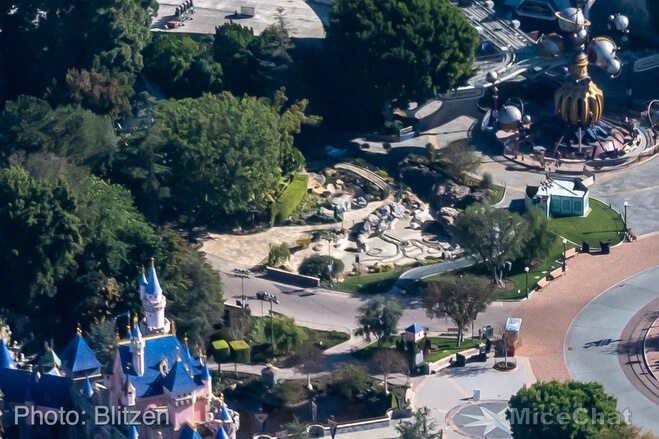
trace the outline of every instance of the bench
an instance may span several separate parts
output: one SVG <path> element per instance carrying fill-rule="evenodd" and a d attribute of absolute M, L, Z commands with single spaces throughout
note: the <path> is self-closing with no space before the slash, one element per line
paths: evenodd
<path fill-rule="evenodd" d="M 543 279 L 538 280 L 537 285 L 536 291 L 540 291 L 541 290 L 549 284 L 549 282 L 546 277 L 541 278 Z"/>
<path fill-rule="evenodd" d="M 566 260 L 576 256 L 578 255 L 576 248 L 571 248 L 565 252 L 565 258 Z"/>
<path fill-rule="evenodd" d="M 564 275 L 565 273 L 561 267 L 558 268 L 550 272 L 549 276 L 553 279 L 556 279 Z"/>
<path fill-rule="evenodd" d="M 627 230 L 627 237 L 629 241 L 634 241 L 638 238 L 637 237 L 633 232 L 631 228 L 630 228 L 628 229 Z"/>

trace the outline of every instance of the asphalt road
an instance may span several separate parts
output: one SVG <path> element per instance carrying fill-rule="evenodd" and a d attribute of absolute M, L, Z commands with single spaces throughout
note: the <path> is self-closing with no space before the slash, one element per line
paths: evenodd
<path fill-rule="evenodd" d="M 304 289 L 271 281 L 260 276 L 256 275 L 244 281 L 245 294 L 253 315 L 261 315 L 261 302 L 256 299 L 256 291 L 264 291 L 277 295 L 280 305 L 273 305 L 273 310 L 295 318 L 297 322 L 305 326 L 322 330 L 336 329 L 346 332 L 354 331 L 357 327 L 358 308 L 371 299 L 371 295 L 354 294 L 319 288 Z M 417 298 L 413 298 L 392 292 L 383 295 L 389 300 L 393 300 L 399 303 L 404 310 L 399 325 L 400 330 L 414 323 L 429 328 L 431 332 L 444 332 L 455 325 L 446 319 L 431 319 L 427 317 L 421 301 Z M 227 303 L 235 304 L 241 297 L 241 279 L 233 276 L 232 271 L 236 268 L 246 268 L 213 255 L 206 256 L 216 270 L 220 272 L 224 287 L 224 296 Z M 512 316 L 520 302 L 494 302 L 486 312 L 480 314 L 474 324 L 475 334 L 481 326 L 492 325 L 497 330 L 503 325 L 508 317 Z M 266 302 L 262 311 L 267 315 L 269 308 Z"/>
<path fill-rule="evenodd" d="M 647 305 L 659 297 L 656 286 L 659 282 L 659 267 L 655 267 L 632 277 L 609 289 L 589 303 L 575 318 L 565 338 L 564 353 L 569 373 L 573 379 L 583 381 L 598 381 L 603 384 L 607 392 L 615 395 L 618 400 L 618 410 L 631 413 L 631 423 L 659 434 L 659 420 L 657 416 L 657 405 L 641 393 L 630 381 L 625 374 L 618 358 L 619 344 L 627 342 L 621 338 L 625 328 L 630 320 Z"/>

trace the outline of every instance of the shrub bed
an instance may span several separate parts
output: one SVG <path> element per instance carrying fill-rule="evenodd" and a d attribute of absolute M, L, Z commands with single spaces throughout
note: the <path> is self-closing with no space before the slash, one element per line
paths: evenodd
<path fill-rule="evenodd" d="M 271 207 L 271 223 L 282 222 L 292 214 L 300 203 L 307 192 L 308 180 L 308 175 L 304 174 L 295 174 L 293 180 L 286 188 Z"/>
<path fill-rule="evenodd" d="M 249 345 L 243 340 L 238 340 L 232 341 L 229 344 L 231 351 L 231 359 L 238 363 L 243 363 L 248 364 L 251 362 L 250 349 Z"/>
<path fill-rule="evenodd" d="M 221 363 L 226 362 L 230 360 L 230 348 L 228 343 L 224 340 L 218 340 L 213 342 L 212 341 L 213 351 L 213 355 L 217 363 Z"/>

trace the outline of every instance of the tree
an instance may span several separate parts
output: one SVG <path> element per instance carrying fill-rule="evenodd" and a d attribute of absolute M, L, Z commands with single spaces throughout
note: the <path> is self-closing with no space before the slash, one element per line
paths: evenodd
<path fill-rule="evenodd" d="M 314 254 L 314 255 L 308 257 L 303 260 L 298 270 L 300 274 L 311 276 L 316 276 L 325 281 L 337 276 L 344 270 L 344 265 L 342 261 L 328 256 Z M 332 270 L 331 273 L 327 267 L 332 266 Z"/>
<path fill-rule="evenodd" d="M 371 360 L 370 365 L 373 372 L 378 374 L 382 374 L 384 379 L 384 388 L 385 394 L 389 394 L 388 389 L 388 376 L 393 373 L 407 373 L 409 370 L 407 362 L 403 355 L 395 349 L 383 349 L 375 352 Z"/>
<path fill-rule="evenodd" d="M 289 65 L 293 62 L 290 52 L 294 47 L 287 28 L 283 20 L 280 19 L 279 23 L 266 27 L 260 35 L 252 40 L 248 45 L 247 49 L 254 57 L 254 68 L 251 75 L 253 79 L 255 90 L 258 95 L 272 96 L 273 93 L 285 84 L 286 77 L 289 69 Z M 281 10 L 279 14 L 281 18 Z"/>
<path fill-rule="evenodd" d="M 85 334 L 85 339 L 94 353 L 99 362 L 104 365 L 107 365 L 109 361 L 113 359 L 117 347 L 116 332 L 116 324 L 114 320 L 107 319 L 103 319 L 91 325 L 89 329 Z"/>
<path fill-rule="evenodd" d="M 267 265 L 271 267 L 277 267 L 290 259 L 291 253 L 288 245 L 286 242 L 282 242 L 279 246 L 273 243 L 270 244 L 270 249 L 268 257 L 268 261 Z"/>
<path fill-rule="evenodd" d="M 548 255 L 557 239 L 557 235 L 553 232 L 550 220 L 546 216 L 544 211 L 537 207 L 533 207 L 525 213 L 522 218 L 527 222 L 528 238 L 522 250 L 522 254 L 526 263 L 531 263 L 534 259 L 544 257 Z"/>
<path fill-rule="evenodd" d="M 442 167 L 445 174 L 458 183 L 465 183 L 467 173 L 476 171 L 480 166 L 481 162 L 480 157 L 474 154 L 474 146 L 466 140 L 452 141 L 446 148 L 440 150 L 440 157 L 442 161 Z"/>
<path fill-rule="evenodd" d="M 659 437 L 650 432 L 645 432 L 640 428 L 636 426 L 631 426 L 623 424 L 623 425 L 609 427 L 603 430 L 598 434 L 597 439 L 658 439 Z"/>
<path fill-rule="evenodd" d="M 278 316 L 267 320 L 265 331 L 266 335 L 270 334 L 274 326 L 274 339 L 276 347 L 285 353 L 303 344 L 307 340 L 308 335 L 305 329 L 295 324 L 295 319 L 283 316 Z"/>
<path fill-rule="evenodd" d="M 514 439 L 554 439 L 560 437 L 569 437 L 573 439 L 596 439 L 602 429 L 620 424 L 620 414 L 616 408 L 616 398 L 607 394 L 602 385 L 596 382 L 585 383 L 576 381 L 561 382 L 555 380 L 547 382 L 538 382 L 529 387 L 525 385 L 511 398 L 506 416 L 510 423 Z M 533 422 L 542 414 L 542 419 L 538 422 Z"/>
<path fill-rule="evenodd" d="M 381 111 L 392 102 L 403 109 L 412 101 L 423 103 L 429 98 L 463 84 L 471 76 L 475 49 L 478 43 L 478 35 L 458 8 L 445 0 L 339 0 L 334 3 L 326 40 L 328 93 L 326 97 L 328 108 L 336 108 L 336 122 L 346 124 L 350 121 L 362 124 L 379 121 Z"/>
<path fill-rule="evenodd" d="M 0 280 L 2 287 L 1 303 L 15 312 L 25 312 L 29 310 L 44 297 L 49 298 L 55 296 L 58 290 L 57 282 L 74 274 L 76 269 L 75 256 L 80 244 L 79 222 L 75 215 L 76 204 L 66 184 L 60 179 L 52 183 L 30 177 L 25 170 L 15 167 L 0 170 Z"/>
<path fill-rule="evenodd" d="M 208 344 L 209 339 L 215 328 L 222 322 L 223 310 L 223 292 L 221 280 L 218 272 L 214 270 L 205 257 L 203 253 L 190 248 L 188 244 L 172 232 L 179 247 L 172 255 L 172 260 L 165 273 L 166 277 L 165 285 L 169 304 L 167 310 L 170 317 L 176 321 L 177 329 L 183 333 L 187 333 L 191 344 L 203 348 Z"/>
<path fill-rule="evenodd" d="M 430 419 L 430 410 L 426 407 L 421 407 L 413 414 L 413 421 L 402 421 L 395 427 L 399 434 L 400 439 L 439 439 L 443 436 L 440 433 L 432 431 L 437 429 L 435 422 Z"/>
<path fill-rule="evenodd" d="M 79 107 L 63 106 L 53 110 L 47 102 L 30 96 L 21 96 L 16 101 L 6 102 L 6 107 L 0 116 L 0 139 L 2 143 L 1 151 L 5 161 L 13 154 L 20 153 L 28 155 L 36 153 L 53 153 L 71 163 L 88 167 L 97 174 L 104 175 L 109 169 L 117 143 L 113 126 L 109 117 L 102 117 Z"/>
<path fill-rule="evenodd" d="M 311 384 L 310 377 L 311 374 L 321 372 L 326 368 L 326 361 L 323 352 L 323 350 L 313 345 L 306 345 L 296 354 L 295 358 L 298 363 L 298 369 L 307 375 L 307 386 L 309 390 L 313 389 Z"/>
<path fill-rule="evenodd" d="M 339 363 L 332 374 L 332 386 L 338 394 L 350 400 L 354 395 L 364 393 L 370 386 L 372 380 L 365 365 L 356 363 Z"/>
<path fill-rule="evenodd" d="M 282 152 L 292 146 L 284 142 L 284 134 L 289 132 L 289 126 L 269 100 L 249 97 L 237 98 L 227 92 L 216 96 L 206 94 L 197 99 L 172 100 L 159 102 L 156 108 L 156 118 L 162 125 L 168 142 L 166 148 L 171 164 L 172 208 L 185 215 L 194 216 L 209 222 L 244 217 L 247 211 L 253 208 L 264 210 L 271 201 L 282 174 Z"/>
<path fill-rule="evenodd" d="M 459 348 L 463 335 L 463 329 L 475 320 L 478 314 L 486 310 L 488 305 L 496 298 L 496 292 L 491 288 L 483 287 L 479 279 L 471 275 L 454 276 L 444 275 L 440 280 L 428 282 L 427 292 L 423 302 L 428 316 L 432 318 L 449 317 L 458 328 L 457 344 Z"/>
<path fill-rule="evenodd" d="M 650 0 L 646 0 L 646 3 L 649 14 L 651 24 L 650 28 L 655 30 L 659 29 L 659 5 L 656 1 Z"/>
<path fill-rule="evenodd" d="M 387 340 L 390 336 L 396 332 L 399 320 L 402 315 L 402 311 L 399 305 L 395 301 L 385 300 L 385 297 L 378 296 L 359 308 L 357 320 L 359 328 L 356 332 L 357 335 L 365 336 L 368 341 L 373 335 L 377 340 L 379 349 L 383 341 Z"/>
<path fill-rule="evenodd" d="M 214 52 L 214 60 L 218 62 L 222 65 L 224 76 L 224 85 L 235 95 L 241 95 L 247 93 L 253 94 L 253 84 L 249 79 L 253 70 L 254 58 L 252 54 L 248 49 L 249 44 L 256 38 L 251 28 L 244 27 L 239 24 L 230 21 L 220 26 L 216 27 L 216 31 L 213 44 Z"/>
<path fill-rule="evenodd" d="M 124 88 L 122 88 L 117 79 L 107 74 L 102 73 L 92 68 L 91 71 L 84 69 L 69 69 L 66 75 L 66 81 L 68 88 L 68 93 L 71 100 L 82 107 L 90 110 L 98 115 L 106 115 L 115 120 L 121 114 L 126 115 L 130 114 L 131 108 L 128 97 Z"/>
<path fill-rule="evenodd" d="M 475 203 L 458 215 L 455 222 L 456 228 L 456 236 L 466 252 L 481 259 L 486 265 L 492 274 L 494 282 L 499 286 L 503 287 L 503 268 L 504 262 L 515 259 L 520 253 L 526 242 L 526 225 L 520 216 L 505 209 L 498 209 L 486 204 Z"/>
<path fill-rule="evenodd" d="M 286 437 L 289 439 L 309 439 L 309 434 L 308 434 L 306 425 L 299 422 L 299 420 L 295 415 L 293 421 L 284 425 L 284 428 L 287 433 Z"/>
<path fill-rule="evenodd" d="M 186 97 L 198 97 L 203 92 L 221 92 L 222 78 L 222 66 L 212 60 L 212 44 L 204 38 L 200 43 L 185 35 L 161 33 L 145 48 L 145 65 L 143 71 L 145 75 L 159 85 L 168 96 L 179 98 Z"/>

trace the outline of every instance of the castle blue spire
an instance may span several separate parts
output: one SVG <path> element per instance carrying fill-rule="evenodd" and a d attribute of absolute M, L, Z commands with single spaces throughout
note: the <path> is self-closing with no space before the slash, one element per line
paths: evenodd
<path fill-rule="evenodd" d="M 201 376 L 202 381 L 209 381 L 211 380 L 211 376 L 209 370 L 207 366 L 207 363 L 204 363 L 204 367 L 202 371 L 202 378 Z"/>
<path fill-rule="evenodd" d="M 86 343 L 81 334 L 81 330 L 79 329 L 77 334 L 61 354 L 62 365 L 72 372 L 80 372 L 93 370 L 102 366 L 95 356 L 93 352 Z"/>
<path fill-rule="evenodd" d="M 154 295 L 159 295 L 162 293 L 162 289 L 159 283 L 158 277 L 156 272 L 154 259 L 152 257 L 152 265 L 150 271 L 150 275 L 148 280 L 148 284 L 146 288 L 146 293 Z"/>
<path fill-rule="evenodd" d="M 220 426 L 216 435 L 215 434 L 215 439 L 231 439 L 229 435 L 228 435 L 223 426 Z"/>
<path fill-rule="evenodd" d="M 87 398 L 91 398 L 93 396 L 94 392 L 94 391 L 89 380 L 88 375 L 85 379 L 85 381 L 83 389 L 83 395 L 87 397 Z"/>
<path fill-rule="evenodd" d="M 196 428 L 192 426 L 188 423 L 186 423 L 181 430 L 180 434 L 179 439 L 202 439 L 200 434 L 197 432 Z"/>
<path fill-rule="evenodd" d="M 135 439 L 139 438 L 139 434 L 135 426 L 133 425 L 132 424 L 128 431 L 127 436 L 128 439 Z"/>
<path fill-rule="evenodd" d="M 233 417 L 232 417 L 226 404 L 223 404 L 222 407 L 222 419 L 223 421 L 228 423 L 233 422 Z"/>
<path fill-rule="evenodd" d="M 142 286 L 146 287 L 148 284 L 148 282 L 145 274 L 143 270 L 139 283 L 139 285 Z"/>
<path fill-rule="evenodd" d="M 5 343 L 4 339 L 0 339 L 0 369 L 16 369 L 17 367 L 6 344 Z"/>

